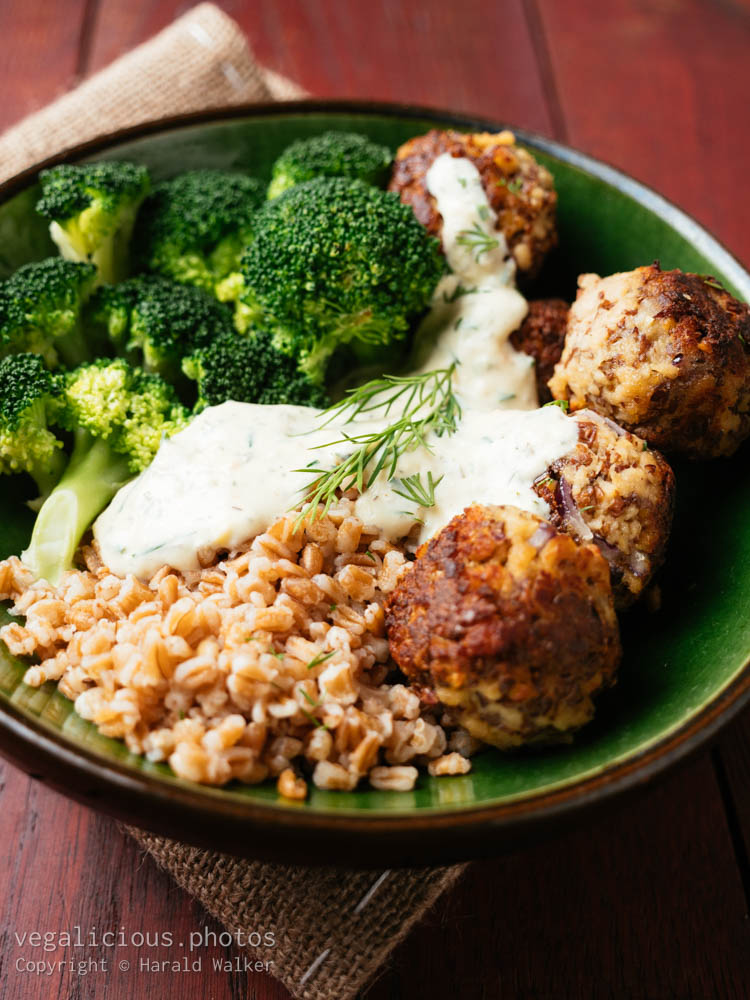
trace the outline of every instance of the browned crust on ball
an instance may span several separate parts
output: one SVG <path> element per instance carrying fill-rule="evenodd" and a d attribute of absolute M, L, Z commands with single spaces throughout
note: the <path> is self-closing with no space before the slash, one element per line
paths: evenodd
<path fill-rule="evenodd" d="M 480 173 L 487 198 L 498 219 L 498 229 L 503 232 L 520 272 L 532 277 L 538 271 L 547 252 L 557 244 L 556 217 L 557 198 L 551 174 L 533 158 L 527 150 L 517 146 L 511 132 L 465 134 L 454 131 L 432 130 L 425 135 L 413 138 L 400 147 L 396 155 L 389 190 L 397 192 L 403 201 L 412 207 L 418 220 L 435 236 L 441 237 L 443 219 L 437 211 L 435 200 L 428 192 L 425 179 L 428 169 L 437 157 L 446 152 L 456 157 L 463 156 L 470 158 Z"/>
<path fill-rule="evenodd" d="M 459 720 L 474 735 L 501 747 L 543 739 L 553 739 L 584 724 L 593 714 L 592 695 L 613 682 L 621 653 L 607 564 L 595 545 L 580 545 L 537 516 L 512 507 L 489 507 L 474 505 L 452 520 L 439 534 L 419 549 L 417 560 L 387 601 L 386 619 L 392 657 L 411 680 L 433 686 L 442 702 L 457 709 Z"/>
<path fill-rule="evenodd" d="M 750 309 L 709 278 L 676 270 L 662 271 L 657 264 L 603 279 L 590 274 L 580 278 L 578 296 L 570 311 L 564 353 L 549 384 L 553 395 L 569 400 L 573 411 L 587 406 L 607 416 L 665 452 L 700 459 L 731 455 L 750 433 Z"/>
<path fill-rule="evenodd" d="M 578 423 L 579 440 L 575 450 L 556 461 L 534 486 L 536 493 L 550 505 L 552 523 L 578 540 L 596 543 L 610 564 L 616 608 L 625 608 L 641 595 L 664 560 L 672 522 L 675 492 L 674 474 L 665 459 L 642 440 L 590 410 L 584 410 L 570 417 Z"/>
<path fill-rule="evenodd" d="M 521 326 L 511 334 L 510 341 L 514 348 L 534 358 L 537 390 L 540 405 L 550 401 L 552 397 L 547 384 L 562 354 L 566 332 L 569 304 L 561 299 L 542 299 L 528 302 L 529 310 Z"/>

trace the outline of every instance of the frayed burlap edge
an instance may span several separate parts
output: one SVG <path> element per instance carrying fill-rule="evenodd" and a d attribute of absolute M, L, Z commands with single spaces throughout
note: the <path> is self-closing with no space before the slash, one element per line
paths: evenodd
<path fill-rule="evenodd" d="M 129 52 L 67 94 L 12 127 L 0 137 L 0 181 L 4 181 L 29 166 L 86 141 L 131 125 L 194 111 L 259 101 L 284 100 L 305 96 L 305 91 L 289 80 L 257 64 L 240 29 L 233 20 L 212 4 L 203 2 L 148 41 Z"/>
<path fill-rule="evenodd" d="M 306 868 L 249 861 L 193 847 L 131 827 L 124 828 L 146 852 L 237 939 L 244 943 L 253 931 L 273 935 L 275 947 L 249 951 L 251 958 L 270 963 L 270 970 L 298 1000 L 351 1000 L 367 985 L 396 946 L 406 937 L 414 925 L 458 879 L 467 865 L 433 868 L 361 871 L 332 868 Z"/>

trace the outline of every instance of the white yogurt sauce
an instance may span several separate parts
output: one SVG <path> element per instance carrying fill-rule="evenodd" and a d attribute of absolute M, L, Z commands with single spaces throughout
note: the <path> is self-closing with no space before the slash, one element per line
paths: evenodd
<path fill-rule="evenodd" d="M 508 338 L 519 327 L 527 312 L 527 301 L 513 288 L 485 283 L 466 291 L 457 275 L 446 275 L 439 283 L 429 312 L 417 334 L 414 355 L 418 372 L 448 367 L 453 361 L 459 362 L 453 378 L 454 391 L 464 409 L 490 410 L 500 408 L 511 410 L 527 410 L 536 408 L 538 404 L 533 358 L 514 349 Z"/>
<path fill-rule="evenodd" d="M 459 362 L 454 381 L 454 388 L 464 408 L 489 409 L 531 409 L 538 406 L 533 358 L 515 350 L 509 340 L 511 333 L 519 327 L 528 310 L 527 302 L 514 287 L 515 263 L 509 254 L 504 234 L 495 228 L 496 218 L 484 191 L 479 172 L 470 160 L 445 153 L 436 159 L 427 172 L 426 184 L 443 219 L 442 238 L 444 251 L 453 273 L 444 277 L 437 286 L 430 312 L 417 333 L 415 356 L 420 371 L 446 367 L 454 360 Z"/>
<path fill-rule="evenodd" d="M 350 446 L 338 444 L 310 452 L 312 447 L 335 440 L 342 425 L 331 424 L 321 429 L 316 410 L 304 407 L 227 403 L 202 411 L 185 430 L 163 443 L 150 467 L 123 488 L 97 521 L 94 529 L 104 563 L 119 576 L 131 573 L 146 579 L 165 563 L 181 570 L 198 569 L 197 549 L 205 547 L 230 549 L 249 537 L 266 529 L 280 514 L 298 504 L 311 475 L 299 471 L 317 456 L 322 467 L 330 467 Z M 532 483 L 554 460 L 576 445 L 578 427 L 555 406 L 529 411 L 466 411 L 454 435 L 428 438 L 432 451 L 422 448 L 403 455 L 397 464 L 397 480 L 388 481 L 382 473 L 354 504 L 356 515 L 394 540 L 407 534 L 418 517 L 424 522 L 419 535 L 427 539 L 471 503 L 512 504 L 545 516 L 549 508 L 532 490 Z M 435 480 L 444 477 L 435 491 L 436 505 L 426 510 L 399 496 L 401 478 L 420 472 L 425 482 L 428 470 Z M 382 427 L 386 421 L 353 422 L 346 425 L 348 433 Z"/>
<path fill-rule="evenodd" d="M 470 160 L 443 154 L 431 165 L 426 182 L 443 220 L 443 246 L 453 272 L 438 284 L 429 315 L 418 332 L 415 353 L 417 370 L 428 371 L 458 362 L 453 386 L 464 413 L 455 434 L 428 438 L 428 446 L 400 456 L 394 481 L 382 473 L 355 503 L 356 515 L 394 540 L 404 536 L 421 520 L 420 539 L 429 538 L 471 503 L 512 504 L 546 517 L 549 507 L 533 492 L 532 484 L 550 464 L 577 444 L 577 425 L 556 407 L 538 408 L 532 359 L 514 350 L 508 339 L 526 315 L 527 303 L 513 286 L 515 267 L 482 187 L 480 175 Z M 265 529 L 280 515 L 300 503 L 312 476 L 299 471 L 316 459 L 322 468 L 330 468 L 352 448 L 348 443 L 332 444 L 344 430 L 349 434 L 382 428 L 395 418 L 320 425 L 319 411 L 309 408 L 228 402 L 200 413 L 186 429 L 162 444 L 150 468 L 121 490 L 93 526 L 105 565 L 120 576 L 130 573 L 145 579 L 166 563 L 179 570 L 197 569 L 199 548 L 230 549 Z M 437 483 L 434 507 L 425 509 L 399 495 L 403 478 L 419 473 L 426 484 L 428 471 Z"/>
<path fill-rule="evenodd" d="M 454 157 L 449 153 L 443 153 L 430 166 L 425 178 L 428 191 L 436 199 L 436 207 L 443 219 L 442 232 L 443 249 L 452 271 L 468 281 L 478 283 L 489 279 L 499 283 L 512 284 L 515 274 L 515 263 L 509 256 L 504 234 L 495 229 L 496 217 L 489 204 L 479 172 L 471 160 L 465 157 Z"/>

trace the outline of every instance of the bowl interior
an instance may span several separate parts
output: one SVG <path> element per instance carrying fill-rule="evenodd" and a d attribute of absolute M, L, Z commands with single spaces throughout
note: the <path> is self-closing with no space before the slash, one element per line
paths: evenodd
<path fill-rule="evenodd" d="M 413 793 L 388 793 L 365 789 L 352 793 L 313 791 L 305 806 L 283 804 L 271 785 L 217 789 L 190 787 L 209 804 L 217 799 L 261 802 L 277 808 L 325 812 L 361 810 L 393 816 L 427 810 L 456 810 L 526 799 L 619 767 L 666 739 L 709 705 L 740 674 L 750 657 L 750 621 L 745 594 L 750 593 L 750 526 L 747 521 L 748 449 L 730 461 L 677 468 L 677 511 L 667 564 L 661 576 L 662 609 L 654 615 L 638 609 L 621 619 L 625 655 L 618 686 L 602 700 L 595 721 L 568 746 L 506 755 L 490 750 L 476 757 L 470 775 L 437 779 L 421 776 Z M 748 297 L 750 279 L 714 242 L 663 202 L 605 170 L 595 177 L 577 157 L 526 136 L 526 142 L 552 171 L 559 194 L 560 249 L 551 257 L 533 293 L 574 297 L 576 274 L 587 271 L 612 272 L 659 259 L 663 266 L 714 274 L 736 293 Z M 431 127 L 463 123 L 406 113 L 285 110 L 185 126 L 108 146 L 97 158 L 127 158 L 147 165 L 157 180 L 194 167 L 232 168 L 267 177 L 272 160 L 290 140 L 332 128 L 358 130 L 395 148 L 400 142 Z M 127 752 L 123 744 L 100 736 L 50 684 L 35 690 L 22 683 L 23 666 L 0 647 L 0 714 L 7 703 L 32 723 L 122 768 L 174 785 L 184 785 L 165 765 L 151 764 Z M 42 222 L 34 215 L 35 188 L 28 188 L 0 206 L 0 274 L 54 251 Z M 26 542 L 33 516 L 23 505 L 23 483 L 4 479 L 0 487 L 0 557 L 19 552 Z"/>

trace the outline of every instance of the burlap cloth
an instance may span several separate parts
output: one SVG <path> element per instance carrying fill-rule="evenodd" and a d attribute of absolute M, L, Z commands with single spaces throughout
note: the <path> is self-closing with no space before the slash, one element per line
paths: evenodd
<path fill-rule="evenodd" d="M 273 933 L 274 947 L 248 950 L 248 958 L 268 962 L 273 975 L 280 979 L 294 996 L 311 1000 L 346 1000 L 356 995 L 381 966 L 394 947 L 464 870 L 463 864 L 441 869 L 403 869 L 381 872 L 292 867 L 250 862 L 192 847 L 130 827 L 127 832 L 240 942 L 249 941 L 253 932 Z M 78 143 L 129 125 L 186 112 L 254 101 L 295 98 L 305 93 L 293 83 L 257 65 L 238 26 L 212 4 L 200 4 L 156 36 L 42 110 L 30 116 L 0 136 L 0 180 Z"/>

